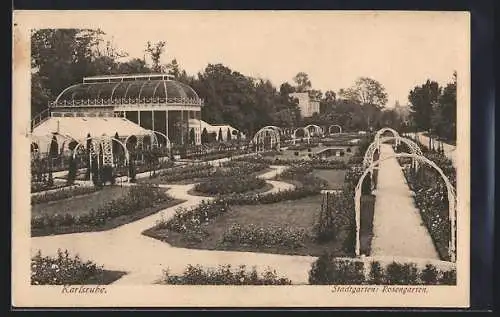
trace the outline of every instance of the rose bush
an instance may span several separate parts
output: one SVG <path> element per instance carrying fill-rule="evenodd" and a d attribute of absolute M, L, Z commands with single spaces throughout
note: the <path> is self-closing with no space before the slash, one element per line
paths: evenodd
<path fill-rule="evenodd" d="M 236 269 L 232 269 L 231 265 L 223 265 L 216 268 L 204 268 L 199 265 L 188 265 L 182 275 L 179 276 L 171 275 L 167 269 L 164 273 L 163 283 L 177 285 L 290 285 L 291 281 L 286 278 L 278 276 L 275 270 L 268 268 L 261 274 L 258 273 L 256 267 L 253 267 L 251 271 L 248 271 L 244 265 L 240 266 Z"/>
<path fill-rule="evenodd" d="M 63 252 L 58 249 L 58 255 L 55 257 L 42 256 L 40 250 L 31 260 L 31 285 L 77 285 L 86 284 L 88 280 L 104 272 L 103 267 L 89 261 L 83 262 L 78 256 L 70 257 L 68 251 Z"/>

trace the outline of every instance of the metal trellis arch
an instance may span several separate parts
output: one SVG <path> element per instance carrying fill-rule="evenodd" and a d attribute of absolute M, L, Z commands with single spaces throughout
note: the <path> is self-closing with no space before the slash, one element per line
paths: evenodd
<path fill-rule="evenodd" d="M 425 164 L 430 166 L 436 170 L 444 181 L 447 189 L 448 207 L 450 226 L 451 233 L 450 238 L 448 252 L 449 250 L 449 255 L 452 262 L 456 262 L 456 196 L 454 187 L 441 169 L 432 161 L 421 155 L 404 153 L 397 154 L 391 155 L 379 160 L 373 162 L 363 173 L 359 179 L 355 189 L 355 209 L 356 231 L 356 243 L 355 250 L 356 256 L 360 256 L 360 228 L 361 206 L 360 202 L 363 182 L 368 173 L 371 173 L 383 161 L 393 158 L 411 158 Z"/>

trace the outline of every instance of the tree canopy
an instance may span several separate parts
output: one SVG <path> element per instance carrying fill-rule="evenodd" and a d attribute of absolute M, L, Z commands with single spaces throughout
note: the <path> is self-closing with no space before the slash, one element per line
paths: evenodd
<path fill-rule="evenodd" d="M 366 130 L 389 124 L 398 125 L 399 115 L 383 108 L 387 102 L 387 94 L 383 85 L 374 79 L 362 76 L 350 87 L 336 91 L 327 89 L 323 95 L 321 90 L 315 89 L 308 74 L 300 70 L 290 82 L 278 83 L 278 87 L 266 79 L 247 76 L 223 64 L 208 64 L 202 71 L 193 75 L 187 74 L 176 57 L 169 57 L 170 62 L 165 65 L 161 64 L 162 56 L 167 53 L 168 43 L 163 41 L 155 42 L 145 41 L 144 50 L 149 57 L 150 64 L 143 58 L 130 58 L 111 43 L 103 40 L 105 34 L 100 30 L 76 29 L 43 29 L 32 32 L 32 116 L 47 108 L 47 101 L 52 100 L 64 89 L 71 85 L 82 82 L 83 77 L 87 76 L 113 74 L 127 74 L 157 72 L 167 72 L 177 80 L 191 86 L 204 101 L 202 112 L 202 119 L 212 124 L 228 124 L 250 137 L 263 126 L 270 125 L 285 127 L 299 127 L 311 123 L 327 126 L 334 124 L 342 125 L 344 131 L 355 130 Z M 297 101 L 289 96 L 294 92 L 308 92 L 311 97 L 320 100 L 320 113 L 310 118 L 302 118 Z M 439 114 L 448 118 L 453 111 L 453 88 L 450 86 L 440 100 Z M 203 144 L 217 138 L 219 133 L 210 134 L 204 129 L 201 136 Z M 186 138 L 190 137 L 187 130 Z"/>

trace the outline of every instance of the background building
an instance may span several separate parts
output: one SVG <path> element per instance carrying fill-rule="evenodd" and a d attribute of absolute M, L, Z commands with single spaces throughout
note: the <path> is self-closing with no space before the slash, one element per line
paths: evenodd
<path fill-rule="evenodd" d="M 147 134 L 149 130 L 156 131 L 160 142 L 162 133 L 174 144 L 185 144 L 189 142 L 191 129 L 195 132 L 195 140 L 200 141 L 200 128 L 196 129 L 189 124 L 201 120 L 201 109 L 203 102 L 192 88 L 185 84 L 175 81 L 167 74 L 135 74 L 133 75 L 118 75 L 85 77 L 83 82 L 69 87 L 62 91 L 54 101 L 50 103 L 46 116 L 32 122 L 32 134 L 36 137 L 44 136 L 51 133 L 56 133 L 80 140 L 88 134 L 92 136 L 99 136 L 105 133 L 111 137 L 117 133 L 121 138 L 134 134 Z"/>
<path fill-rule="evenodd" d="M 311 98 L 308 92 L 304 92 L 302 93 L 293 93 L 289 94 L 290 97 L 298 99 L 300 109 L 302 117 L 310 117 L 315 113 L 319 113 L 320 108 L 320 104 L 319 100 L 314 100 L 316 99 Z"/>

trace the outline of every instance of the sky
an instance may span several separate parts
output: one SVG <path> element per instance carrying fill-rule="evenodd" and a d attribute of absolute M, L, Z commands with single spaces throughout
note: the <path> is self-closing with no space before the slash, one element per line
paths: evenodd
<path fill-rule="evenodd" d="M 162 62 L 167 63 L 174 58 L 187 73 L 193 75 L 201 71 L 210 63 L 221 63 L 246 75 L 268 79 L 277 87 L 286 80 L 291 83 L 295 74 L 302 71 L 309 75 L 313 89 L 337 91 L 341 88 L 348 88 L 360 76 L 370 77 L 380 82 L 386 89 L 389 100 L 387 106 L 392 106 L 397 99 L 401 104 L 406 104 L 409 91 L 429 79 L 438 81 L 442 86 L 451 81 L 453 72 L 463 65 L 464 51 L 468 49 L 468 16 L 462 13 L 444 12 L 395 12 L 283 11 L 279 12 L 267 11 L 225 12 L 215 11 L 201 12 L 163 11 L 131 12 L 91 14 L 76 16 L 60 25 L 100 27 L 118 48 L 129 53 L 129 57 L 143 57 L 147 41 L 166 41 L 166 51 L 162 57 Z"/>

